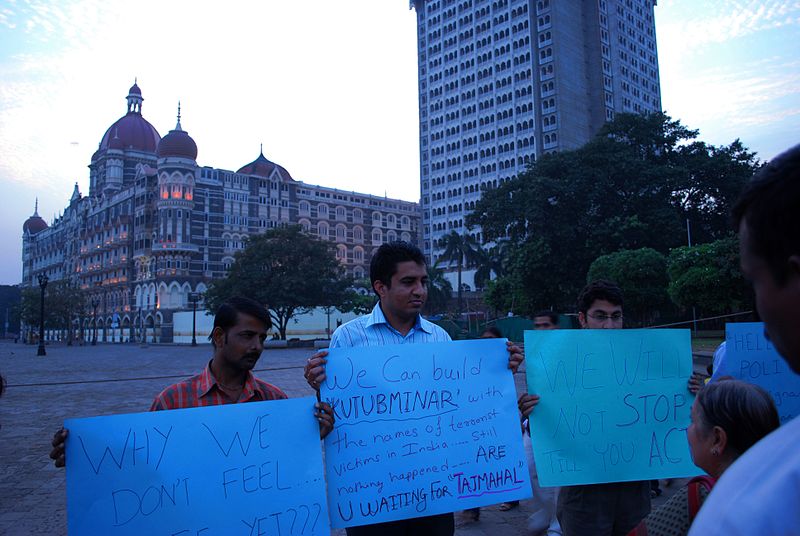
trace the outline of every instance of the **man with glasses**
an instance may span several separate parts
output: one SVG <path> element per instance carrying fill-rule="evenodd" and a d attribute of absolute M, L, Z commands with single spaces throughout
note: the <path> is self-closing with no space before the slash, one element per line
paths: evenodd
<path fill-rule="evenodd" d="M 624 536 L 650 513 L 650 481 L 596 484 L 562 487 L 558 497 L 557 516 L 564 536 Z M 623 295 L 621 289 L 614 283 L 604 280 L 596 280 L 584 287 L 578 298 L 578 320 L 583 329 L 621 329 L 623 325 Z M 528 416 L 539 401 L 538 395 L 523 395 L 518 404 L 524 416 Z"/>

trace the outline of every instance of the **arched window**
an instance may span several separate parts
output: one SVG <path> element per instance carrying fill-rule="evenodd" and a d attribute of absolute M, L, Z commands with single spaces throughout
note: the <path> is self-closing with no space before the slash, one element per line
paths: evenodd
<path fill-rule="evenodd" d="M 359 223 L 363 222 L 363 211 L 360 209 L 354 209 L 352 215 L 353 213 L 353 222 L 355 222 Z"/>
<path fill-rule="evenodd" d="M 337 246 L 336 257 L 340 262 L 347 262 L 347 248 L 344 244 L 340 244 Z"/>
<path fill-rule="evenodd" d="M 363 228 L 360 226 L 354 226 L 353 229 L 353 239 L 354 241 L 359 243 L 363 242 L 364 237 L 363 232 Z"/>
<path fill-rule="evenodd" d="M 328 218 L 329 216 L 328 207 L 326 204 L 322 203 L 317 206 L 317 213 L 319 218 Z"/>
<path fill-rule="evenodd" d="M 306 201 L 301 201 L 299 204 L 299 210 L 300 214 L 306 214 L 306 215 L 310 214 L 310 206 L 308 202 Z"/>
<path fill-rule="evenodd" d="M 346 220 L 346 211 L 345 207 L 340 206 L 336 206 L 336 218 L 339 220 Z"/>
<path fill-rule="evenodd" d="M 301 225 L 302 229 L 306 232 L 310 232 L 311 228 L 311 224 L 309 220 L 305 219 L 300 219 L 298 223 Z"/>
<path fill-rule="evenodd" d="M 383 234 L 381 230 L 379 229 L 373 229 L 372 234 L 372 240 L 374 245 L 379 245 L 384 242 L 383 241 Z"/>
<path fill-rule="evenodd" d="M 382 215 L 379 211 L 375 211 L 372 213 L 372 217 L 373 225 L 376 226 L 380 226 L 382 221 Z"/>
<path fill-rule="evenodd" d="M 329 238 L 329 225 L 325 222 L 319 222 L 317 227 L 318 229 L 318 235 L 321 239 L 326 240 L 330 239 Z"/>
<path fill-rule="evenodd" d="M 337 224 L 336 227 L 335 231 L 336 241 L 339 242 L 344 242 L 346 238 L 346 226 L 343 224 Z"/>
<path fill-rule="evenodd" d="M 359 246 L 355 246 L 353 252 L 353 261 L 356 263 L 362 263 L 364 260 L 364 249 Z"/>

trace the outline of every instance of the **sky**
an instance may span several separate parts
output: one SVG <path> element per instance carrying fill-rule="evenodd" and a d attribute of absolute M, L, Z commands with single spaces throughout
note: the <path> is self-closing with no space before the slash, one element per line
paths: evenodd
<path fill-rule="evenodd" d="M 198 2 L 194 1 L 0 0 L 0 252 L 0 284 L 15 284 L 21 280 L 21 228 L 39 198 L 39 214 L 49 222 L 64 209 L 77 181 L 82 194 L 88 192 L 88 164 L 106 129 L 125 113 L 127 91 L 136 78 L 144 96 L 143 115 L 163 136 L 175 126 L 177 106 L 181 101 L 181 125 L 198 143 L 198 164 L 234 170 L 257 158 L 261 144 L 266 157 L 286 167 L 295 179 L 309 183 L 415 201 L 419 199 L 419 167 L 416 44 L 416 18 L 407 0 L 323 0 Z M 663 110 L 689 127 L 700 130 L 700 139 L 718 146 L 739 139 L 766 161 L 800 140 L 800 0 L 660 0 L 655 9 Z"/>

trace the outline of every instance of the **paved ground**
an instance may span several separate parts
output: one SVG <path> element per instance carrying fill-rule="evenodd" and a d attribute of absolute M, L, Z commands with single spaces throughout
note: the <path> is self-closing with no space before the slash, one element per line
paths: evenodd
<path fill-rule="evenodd" d="M 65 471 L 54 468 L 48 457 L 53 432 L 68 418 L 146 411 L 155 395 L 168 384 L 193 374 L 204 366 L 211 354 L 210 347 L 114 345 L 104 345 L 80 347 L 49 346 L 46 357 L 36 357 L 36 346 L 0 342 L 0 371 L 6 377 L 8 389 L 0 401 L 0 535 L 66 535 Z M 310 350 L 266 350 L 256 369 L 258 376 L 279 386 L 292 397 L 303 396 L 312 393 L 302 377 L 302 366 Z M 480 522 L 472 522 L 457 514 L 457 535 L 526 535 L 526 519 L 534 512 L 534 507 L 524 500 L 520 507 L 508 512 L 501 512 L 495 507 L 483 508 Z M 680 483 L 674 483 L 656 503 L 661 503 Z M 524 375 L 516 374 L 517 386 L 524 387 Z"/>

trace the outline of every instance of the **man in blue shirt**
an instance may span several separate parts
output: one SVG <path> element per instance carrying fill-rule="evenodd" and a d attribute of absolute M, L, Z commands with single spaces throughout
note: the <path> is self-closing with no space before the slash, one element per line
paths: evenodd
<path fill-rule="evenodd" d="M 392 242 L 380 246 L 371 259 L 370 270 L 370 280 L 379 300 L 371 313 L 348 322 L 336 329 L 331 339 L 330 348 L 374 346 L 451 341 L 449 335 L 440 327 L 422 318 L 421 313 L 427 297 L 428 276 L 424 256 L 416 246 L 405 242 Z M 347 528 L 347 536 L 396 536 L 415 535 L 448 536 L 454 534 L 454 515 L 451 513 L 384 523 Z M 305 368 L 305 376 L 310 386 L 318 391 L 325 378 L 326 350 L 312 355 Z M 509 367 L 515 372 L 523 359 L 522 350 L 508 341 Z"/>

